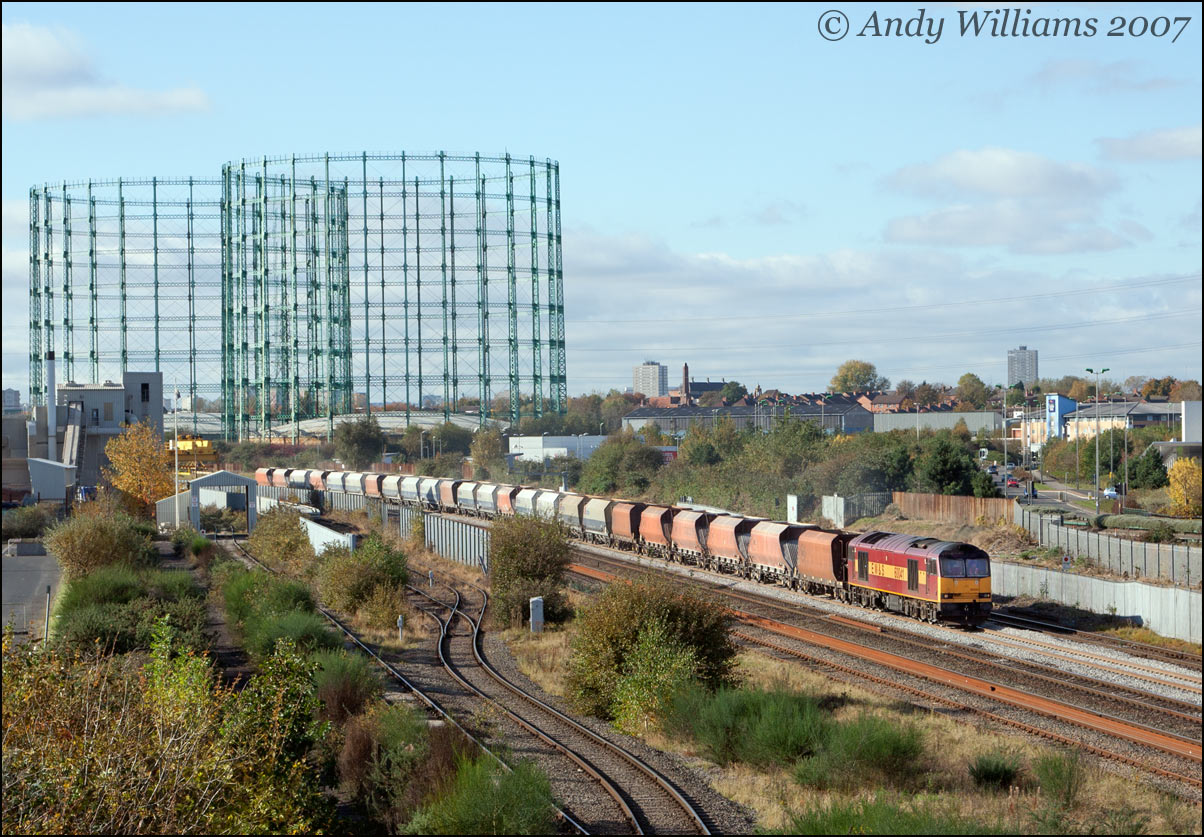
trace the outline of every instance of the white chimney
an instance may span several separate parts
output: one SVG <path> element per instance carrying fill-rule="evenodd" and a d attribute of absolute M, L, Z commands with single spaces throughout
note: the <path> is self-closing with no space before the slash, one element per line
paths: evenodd
<path fill-rule="evenodd" d="M 56 448 L 57 424 L 56 408 L 57 394 L 55 371 L 55 358 L 53 350 L 46 352 L 45 366 L 47 379 L 47 423 L 48 427 L 47 458 L 52 461 L 58 461 Z"/>

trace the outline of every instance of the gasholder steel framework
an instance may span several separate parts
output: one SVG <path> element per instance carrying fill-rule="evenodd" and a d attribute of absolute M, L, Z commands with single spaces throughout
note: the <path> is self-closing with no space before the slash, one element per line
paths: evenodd
<path fill-rule="evenodd" d="M 223 165 L 220 178 L 158 178 L 67 183 L 30 189 L 30 383 L 33 402 L 44 405 L 47 387 L 41 360 L 49 350 L 61 351 L 66 379 L 99 381 L 127 370 L 156 369 L 186 392 L 193 404 L 216 401 L 227 439 L 271 436 L 275 426 L 287 423 L 295 438 L 299 420 L 325 417 L 330 435 L 335 415 L 363 411 L 466 413 L 517 421 L 521 415 L 564 411 L 567 404 L 558 162 L 530 157 L 362 152 L 247 159 Z"/>

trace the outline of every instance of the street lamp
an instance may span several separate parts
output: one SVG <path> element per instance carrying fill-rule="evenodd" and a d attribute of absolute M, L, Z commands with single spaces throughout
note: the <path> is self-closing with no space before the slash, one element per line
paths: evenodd
<path fill-rule="evenodd" d="M 177 384 L 175 387 L 175 400 L 173 412 L 173 429 L 175 437 L 175 441 L 174 445 L 175 451 L 175 464 L 173 478 L 173 503 L 175 523 L 175 528 L 179 530 L 179 501 L 178 497 L 179 491 L 179 450 L 178 419 L 179 401 L 181 395 Z"/>
<path fill-rule="evenodd" d="M 1095 404 L 1096 408 L 1095 471 L 1095 509 L 1097 516 L 1100 510 L 1099 491 L 1099 446 L 1100 424 L 1099 398 L 1100 380 L 1100 376 L 1108 371 L 1108 367 L 1097 371 L 1087 367 L 1086 372 L 1096 375 Z"/>

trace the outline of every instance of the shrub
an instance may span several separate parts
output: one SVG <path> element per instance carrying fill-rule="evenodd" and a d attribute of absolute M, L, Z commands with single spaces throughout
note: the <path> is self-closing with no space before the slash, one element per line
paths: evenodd
<path fill-rule="evenodd" d="M 198 652 L 203 651 L 208 644 L 204 629 L 207 615 L 203 601 L 194 597 L 165 601 L 142 595 L 125 602 L 99 602 L 83 604 L 66 611 L 60 611 L 55 627 L 54 640 L 58 646 L 88 653 L 96 648 L 106 652 L 123 653 L 150 648 L 156 624 L 164 617 L 176 631 L 178 646 Z"/>
<path fill-rule="evenodd" d="M 654 620 L 662 622 L 668 638 L 681 647 L 692 650 L 695 655 L 695 677 L 710 689 L 733 683 L 736 649 L 728 633 L 730 619 L 722 609 L 684 588 L 661 581 L 651 583 L 641 582 L 631 585 L 616 583 L 608 587 L 580 617 L 581 627 L 574 638 L 569 664 L 568 687 L 573 700 L 584 710 L 603 718 L 610 718 L 617 684 L 626 672 L 627 657 L 637 646 L 641 627 Z"/>
<path fill-rule="evenodd" d="M 543 596 L 545 617 L 550 621 L 559 620 L 566 609 L 561 591 L 564 570 L 568 563 L 568 532 L 560 523 L 523 516 L 504 517 L 494 522 L 490 537 L 490 571 L 491 601 L 494 611 L 503 623 L 520 624 L 528 614 L 529 598 Z"/>
<path fill-rule="evenodd" d="M 1159 522 L 1149 527 L 1146 531 L 1142 539 L 1146 543 L 1174 543 L 1176 540 L 1176 532 L 1174 527 L 1167 523 L 1163 522 Z"/>
<path fill-rule="evenodd" d="M 429 834 L 547 834 L 556 831 L 555 810 L 552 804 L 550 786 L 545 774 L 531 762 L 521 762 L 510 772 L 505 772 L 486 756 L 472 760 L 462 759 L 457 766 L 455 780 L 447 793 L 419 811 L 407 827 L 406 833 Z"/>
<path fill-rule="evenodd" d="M 807 835 L 846 834 L 869 834 L 888 835 L 907 834 L 930 835 L 995 834 L 1014 833 L 1001 822 L 984 822 L 982 816 L 966 817 L 945 811 L 939 802 L 931 800 L 919 800 L 909 803 L 879 793 L 873 799 L 835 800 L 825 806 L 808 806 L 801 811 L 793 813 L 787 825 L 777 833 Z"/>
<path fill-rule="evenodd" d="M 380 682 L 366 657 L 361 654 L 351 654 L 341 651 L 320 651 L 313 656 L 316 664 L 315 681 L 317 696 L 322 705 L 318 715 L 323 719 L 341 723 L 351 716 L 359 713 L 368 702 L 379 696 L 382 690 Z"/>
<path fill-rule="evenodd" d="M 378 585 L 365 599 L 359 610 L 359 614 L 370 627 L 382 630 L 389 630 L 396 627 L 396 618 L 405 612 L 405 596 L 403 588 L 384 585 Z"/>
<path fill-rule="evenodd" d="M 757 765 L 788 764 L 815 751 L 825 739 L 829 723 L 815 698 L 782 689 L 764 690 L 721 688 L 712 694 L 697 685 L 676 693 L 671 703 L 666 722 L 667 727 L 698 742 L 712 761 L 723 764 L 739 761 Z"/>
<path fill-rule="evenodd" d="M 255 530 L 248 539 L 248 548 L 259 559 L 270 564 L 281 562 L 303 566 L 311 565 L 316 555 L 301 524 L 299 514 L 282 509 L 273 509 L 257 518 Z"/>
<path fill-rule="evenodd" d="M 403 587 L 408 579 L 408 568 L 405 554 L 391 547 L 376 533 L 365 538 L 354 552 L 344 548 L 331 548 L 322 553 L 318 575 L 318 584 L 323 600 L 332 607 L 345 612 L 356 612 L 379 587 L 392 591 Z"/>
<path fill-rule="evenodd" d="M 693 649 L 685 647 L 673 641 L 662 623 L 654 620 L 641 628 L 635 647 L 625 662 L 625 673 L 616 685 L 614 700 L 611 708 L 617 728 L 630 734 L 644 734 L 659 719 L 672 695 L 692 679 L 696 666 L 696 655 Z"/>
<path fill-rule="evenodd" d="M 316 614 L 299 611 L 294 611 L 283 614 L 268 614 L 248 620 L 244 629 L 246 650 L 260 660 L 270 657 L 280 640 L 287 638 L 300 653 L 309 653 L 321 650 L 332 650 L 341 647 L 341 642 L 326 626 L 325 620 Z"/>
<path fill-rule="evenodd" d="M 853 721 L 833 725 L 815 755 L 800 761 L 795 768 L 795 779 L 802 784 L 823 788 L 848 788 L 864 784 L 867 774 L 875 775 L 887 783 L 904 784 L 918 773 L 917 763 L 923 751 L 922 735 L 917 728 L 909 726 L 900 728 L 883 719 L 867 714 L 863 714 Z"/>
<path fill-rule="evenodd" d="M 145 565 L 153 562 L 155 553 L 149 539 L 134 528 L 130 519 L 121 514 L 109 517 L 71 517 L 50 529 L 45 538 L 46 549 L 59 561 L 67 578 L 74 578 L 111 564 Z"/>
<path fill-rule="evenodd" d="M 3 641 L 4 833 L 61 833 L 65 830 L 94 833 L 223 833 L 244 831 L 306 833 L 328 827 L 326 803 L 306 779 L 304 763 L 280 765 L 266 735 L 233 736 L 224 732 L 235 695 L 219 687 L 205 658 L 181 653 L 174 633 L 159 626 L 150 661 L 144 668 L 127 658 L 104 656 L 84 661 L 53 648 L 37 654 Z M 281 780 L 278 773 L 293 771 Z"/>
<path fill-rule="evenodd" d="M 172 533 L 170 541 L 172 545 L 174 554 L 178 556 L 183 555 L 186 550 L 190 550 L 193 539 L 200 534 L 189 526 L 181 526 Z"/>
<path fill-rule="evenodd" d="M 145 593 L 144 575 L 132 566 L 119 564 L 98 569 L 90 574 L 70 579 L 62 592 L 58 605 L 59 614 L 66 614 L 90 605 L 115 603 L 123 604 Z"/>
<path fill-rule="evenodd" d="M 1052 802 L 1067 811 L 1074 806 L 1086 780 L 1086 772 L 1082 764 L 1079 750 L 1047 754 L 1039 758 L 1032 767 L 1042 790 Z"/>
<path fill-rule="evenodd" d="M 37 538 L 42 536 L 45 531 L 54 521 L 53 516 L 44 509 L 36 505 L 16 508 L 3 513 L 2 530 L 4 539 L 17 538 Z"/>
<path fill-rule="evenodd" d="M 1005 752 L 992 752 L 978 755 L 969 767 L 969 773 L 976 787 L 998 790 L 1006 790 L 1014 785 L 1020 772 L 1020 760 L 1016 755 Z"/>
<path fill-rule="evenodd" d="M 221 583 L 221 589 L 227 613 L 237 623 L 241 625 L 246 623 L 258 604 L 260 591 L 268 577 L 258 573 L 253 573 L 231 562 L 224 571 L 224 579 Z"/>

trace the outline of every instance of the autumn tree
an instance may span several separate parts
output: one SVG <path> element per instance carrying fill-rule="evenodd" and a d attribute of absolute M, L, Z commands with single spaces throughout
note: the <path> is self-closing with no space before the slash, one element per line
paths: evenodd
<path fill-rule="evenodd" d="M 105 447 L 105 454 L 111 466 L 103 468 L 103 476 L 117 489 L 136 501 L 144 513 L 149 515 L 154 502 L 174 494 L 175 484 L 170 455 L 165 451 L 160 434 L 146 421 L 126 427 L 120 434 L 109 440 Z"/>
<path fill-rule="evenodd" d="M 879 391 L 889 389 L 890 383 L 888 379 L 878 375 L 874 364 L 858 360 L 848 360 L 841 365 L 829 384 L 829 390 L 835 392 L 870 391 Z"/>
<path fill-rule="evenodd" d="M 1170 376 L 1162 378 L 1151 378 L 1142 386 L 1141 393 L 1144 398 L 1159 397 L 1169 397 L 1172 389 L 1176 383 L 1176 379 Z"/>
<path fill-rule="evenodd" d="M 1169 482 L 1168 493 L 1173 505 L 1173 514 L 1185 517 L 1199 517 L 1202 512 L 1202 472 L 1200 459 L 1195 458 L 1180 458 L 1170 467 L 1168 476 Z"/>
<path fill-rule="evenodd" d="M 1201 386 L 1199 382 L 1194 380 L 1189 380 L 1185 381 L 1178 381 L 1172 388 L 1169 395 L 1170 401 L 1188 401 L 1201 400 Z"/>
<path fill-rule="evenodd" d="M 373 415 L 365 414 L 352 421 L 344 421 L 338 425 L 334 437 L 336 456 L 348 464 L 354 469 L 360 470 L 379 460 L 384 448 L 385 439 L 384 434 Z"/>
<path fill-rule="evenodd" d="M 901 397 L 906 399 L 913 397 L 915 389 L 915 383 L 907 379 L 903 379 L 898 381 L 895 388 L 896 393 Z"/>
<path fill-rule="evenodd" d="M 1083 379 L 1077 379 L 1070 387 L 1067 393 L 1067 397 L 1077 402 L 1082 402 L 1091 399 L 1095 393 L 1095 386 Z"/>
<path fill-rule="evenodd" d="M 966 373 L 958 380 L 958 397 L 963 402 L 968 403 L 981 410 L 985 407 L 989 397 L 989 392 L 985 383 L 977 376 L 972 373 Z"/>
<path fill-rule="evenodd" d="M 505 462 L 501 435 L 497 430 L 481 429 L 474 434 L 470 448 L 470 452 L 477 475 L 481 478 L 496 478 L 505 472 Z"/>
<path fill-rule="evenodd" d="M 913 396 L 913 400 L 916 405 L 922 408 L 936 406 L 940 401 L 940 392 L 937 387 L 924 381 L 915 390 Z"/>

